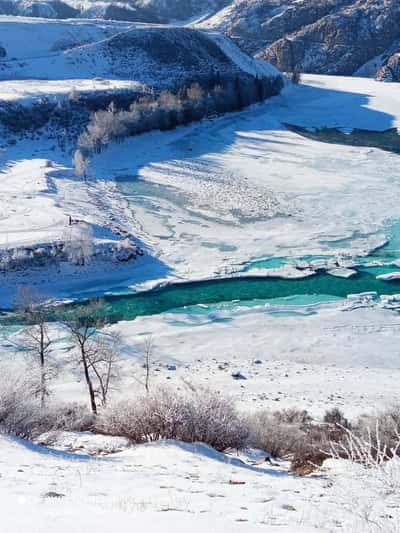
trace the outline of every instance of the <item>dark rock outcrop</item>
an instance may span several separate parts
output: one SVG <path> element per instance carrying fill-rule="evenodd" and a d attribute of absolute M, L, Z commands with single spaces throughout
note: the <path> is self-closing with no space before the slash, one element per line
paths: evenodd
<path fill-rule="evenodd" d="M 281 39 L 277 41 L 266 50 L 263 56 L 284 71 L 292 70 L 294 64 L 297 70 L 315 73 L 350 75 L 372 58 L 384 52 L 400 34 L 400 2 L 396 0 L 360 0 L 355 3 L 327 16 L 295 33 Z"/>
<path fill-rule="evenodd" d="M 390 59 L 391 66 L 386 67 L 387 61 L 397 50 L 386 53 L 400 37 L 400 0 L 306 0 L 235 0 L 226 8 L 203 22 L 202 26 L 218 29 L 232 38 L 246 51 L 260 58 L 268 60 L 283 71 L 300 71 L 314 73 L 344 75 L 353 75 L 367 63 L 371 63 L 362 75 L 375 76 L 380 66 L 384 69 L 377 77 L 381 79 L 391 78 L 391 68 L 396 79 L 396 57 Z M 385 53 L 385 61 L 378 60 L 374 71 L 371 60 Z"/>
<path fill-rule="evenodd" d="M 387 59 L 382 67 L 377 71 L 376 79 L 380 81 L 393 82 L 400 82 L 400 49 L 399 52 L 392 55 Z"/>

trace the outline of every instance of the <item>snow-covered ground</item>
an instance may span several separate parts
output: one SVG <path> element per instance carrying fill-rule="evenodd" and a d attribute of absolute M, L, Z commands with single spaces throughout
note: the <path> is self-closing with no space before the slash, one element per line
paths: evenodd
<path fill-rule="evenodd" d="M 273 533 L 326 533 L 334 531 L 359 532 L 374 531 L 365 519 L 378 520 L 386 532 L 393 531 L 398 519 L 391 497 L 386 496 L 383 487 L 378 486 L 372 491 L 361 475 L 353 469 L 333 462 L 327 465 L 324 475 L 302 478 L 288 474 L 285 463 L 275 466 L 251 466 L 252 456 L 230 457 L 217 453 L 203 445 L 187 445 L 171 442 L 135 447 L 108 457 L 96 459 L 63 452 L 51 452 L 43 448 L 0 437 L 0 448 L 2 452 L 0 494 L 2 505 L 2 529 L 8 533 L 33 532 L 82 533 L 93 529 L 99 533 L 140 531 L 185 533 L 189 530 L 195 533 L 207 531 L 211 533 L 257 533 L 267 531 Z"/>
<path fill-rule="evenodd" d="M 67 99 L 97 92 L 105 93 L 115 91 L 130 90 L 139 92 L 143 90 L 143 86 L 135 81 L 97 78 L 85 79 L 49 80 L 44 83 L 43 80 L 5 80 L 0 81 L 0 90 L 1 100 L 5 102 L 17 102 L 25 106 L 40 102 L 45 98 L 51 102 L 61 102 Z"/>

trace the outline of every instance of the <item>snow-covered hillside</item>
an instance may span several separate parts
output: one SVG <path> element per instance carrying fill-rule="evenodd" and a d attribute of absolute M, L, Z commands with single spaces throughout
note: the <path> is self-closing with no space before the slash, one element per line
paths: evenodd
<path fill-rule="evenodd" d="M 82 79 L 98 77 L 131 80 L 153 86 L 164 85 L 192 80 L 218 71 L 222 77 L 226 72 L 231 75 L 240 73 L 242 65 L 236 63 L 235 58 L 241 53 L 222 36 L 217 41 L 206 34 L 192 29 L 168 27 L 134 26 L 121 23 L 63 21 L 50 21 L 43 19 L 27 19 L 0 17 L 0 26 L 1 44 L 4 56 L 0 61 L 0 75 L 2 79 L 10 80 L 17 79 Z M 247 63 L 253 63 L 253 73 L 261 75 L 265 73 L 254 60 L 247 58 Z M 32 39 L 33 46 L 28 48 L 22 44 Z M 228 56 L 221 50 L 222 46 L 231 51 Z"/>
<path fill-rule="evenodd" d="M 288 474 L 284 464 L 273 467 L 251 465 L 254 455 L 248 454 L 237 457 L 227 457 L 199 444 L 194 446 L 171 442 L 138 447 L 104 458 L 94 459 L 87 456 L 61 452 L 52 452 L 39 446 L 33 446 L 1 437 L 0 442 L 2 477 L 0 496 L 3 503 L 2 526 L 7 533 L 21 533 L 28 530 L 34 533 L 81 533 L 90 529 L 100 533 L 141 531 L 185 533 L 189 530 L 195 533 L 261 533 L 266 530 L 271 533 L 321 533 L 337 531 L 366 531 L 365 513 L 368 508 L 368 518 L 377 518 L 381 524 L 391 527 L 390 519 L 380 517 L 397 512 L 390 508 L 391 500 L 385 495 L 383 485 L 373 491 L 359 470 L 333 461 L 328 465 L 323 476 L 302 478 Z M 351 509 L 347 507 L 348 500 L 353 502 Z"/>

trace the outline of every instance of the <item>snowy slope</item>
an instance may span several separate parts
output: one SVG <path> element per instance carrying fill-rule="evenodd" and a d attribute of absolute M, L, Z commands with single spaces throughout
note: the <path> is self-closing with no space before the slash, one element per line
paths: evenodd
<path fill-rule="evenodd" d="M 0 45 L 5 49 L 6 55 L 0 62 L 2 68 L 7 61 L 21 61 L 41 57 L 48 57 L 60 53 L 61 51 L 102 40 L 130 27 L 129 23 L 118 22 L 66 21 L 53 21 L 45 19 L 36 18 L 8 17 L 0 16 Z"/>
<path fill-rule="evenodd" d="M 208 34 L 218 45 L 227 56 L 244 71 L 254 76 L 276 77 L 280 74 L 278 70 L 270 64 L 264 61 L 255 60 L 243 52 L 229 39 L 219 32 L 209 31 Z"/>
<path fill-rule="evenodd" d="M 0 173 L 0 183 L 2 200 L 0 210 L 0 249 L 10 245 L 16 246 L 27 245 L 37 242 L 42 243 L 60 239 L 61 233 L 65 227 L 66 215 L 58 204 L 55 196 L 51 191 L 48 174 L 51 170 L 50 162 L 45 160 L 27 160 L 17 162 Z"/>
<path fill-rule="evenodd" d="M 176 442 L 157 443 L 133 448 L 113 456 L 97 460 L 71 454 L 52 452 L 44 448 L 1 437 L 0 442 L 2 477 L 0 492 L 3 507 L 2 526 L 7 533 L 21 533 L 28 530 L 32 533 L 83 533 L 93 529 L 99 533 L 110 533 L 110 528 L 121 533 L 140 531 L 185 533 L 189 530 L 195 533 L 260 533 L 266 530 L 271 533 L 324 533 L 336 531 L 366 531 L 352 528 L 364 527 L 363 510 L 366 503 L 370 508 L 369 516 L 374 517 L 382 527 L 390 527 L 388 511 L 397 518 L 397 510 L 389 507 L 393 500 L 386 495 L 383 486 L 366 482 L 360 471 L 345 464 L 330 462 L 324 476 L 302 478 L 288 474 L 285 465 L 275 467 L 253 466 L 246 464 L 250 457 L 227 457 L 201 445 L 186 445 Z M 360 496 L 362 501 L 354 502 L 351 511 L 342 505 L 353 497 L 353 491 Z M 53 492 L 60 497 L 50 497 Z"/>
<path fill-rule="evenodd" d="M 133 81 L 153 86 L 181 84 L 186 80 L 193 80 L 212 76 L 217 71 L 221 76 L 248 73 L 259 76 L 276 77 L 280 74 L 271 67 L 248 57 L 224 37 L 188 28 L 167 26 L 131 25 L 120 23 L 77 21 L 50 21 L 42 19 L 24 19 L 0 17 L 0 45 L 6 54 L 0 61 L 0 79 L 6 80 L 25 79 L 61 80 L 66 79 L 81 79 L 98 77 Z M 29 40 L 33 40 L 33 46 L 29 48 L 22 45 Z"/>

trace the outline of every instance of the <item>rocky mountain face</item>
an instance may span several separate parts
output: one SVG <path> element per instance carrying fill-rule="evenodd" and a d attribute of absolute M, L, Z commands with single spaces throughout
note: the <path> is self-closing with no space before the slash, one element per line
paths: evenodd
<path fill-rule="evenodd" d="M 400 49 L 396 50 L 391 54 L 387 52 L 400 37 L 400 0 L 237 0 L 202 23 L 205 27 L 213 27 L 227 34 L 248 52 L 271 62 L 281 70 L 288 71 L 296 70 L 305 72 L 344 75 L 352 75 L 358 71 L 377 76 L 379 79 L 398 80 L 398 58 L 396 54 Z M 376 70 L 371 72 L 372 60 L 381 55 L 385 58 L 376 61 Z M 361 69 L 368 62 L 370 69 Z"/>
<path fill-rule="evenodd" d="M 261 55 L 272 62 L 283 70 L 292 70 L 294 65 L 297 70 L 316 73 L 351 75 L 374 57 L 384 52 L 400 35 L 400 2 L 396 0 L 360 0 L 355 3 L 342 8 L 295 32 L 283 37 L 272 44 Z"/>
<path fill-rule="evenodd" d="M 283 36 L 297 31 L 318 20 L 338 7 L 348 4 L 352 0 L 323 0 L 319 2 L 312 0 L 237 0 L 202 23 L 203 27 L 212 27 L 227 34 L 232 38 L 243 48 L 250 53 L 259 54 Z"/>
<path fill-rule="evenodd" d="M 394 54 L 390 56 L 387 60 L 377 72 L 376 78 L 381 81 L 396 82 L 394 81 L 400 82 L 400 46 L 399 48 L 399 52 Z"/>

